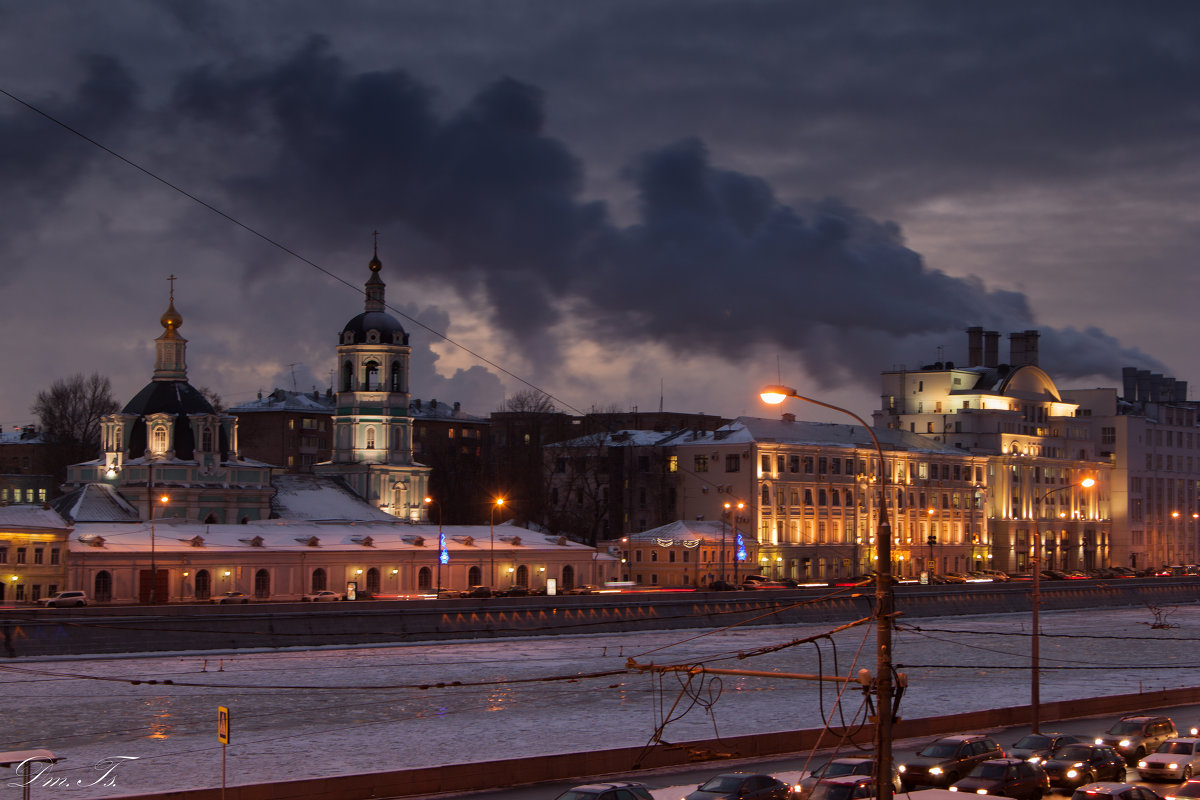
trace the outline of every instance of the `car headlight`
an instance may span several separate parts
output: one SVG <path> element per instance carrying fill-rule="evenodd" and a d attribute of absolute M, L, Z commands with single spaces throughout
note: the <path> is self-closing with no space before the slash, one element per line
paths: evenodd
<path fill-rule="evenodd" d="M 1065 773 L 1066 777 L 1073 779 L 1079 776 L 1079 772 L 1076 768 L 1072 768 Z"/>
<path fill-rule="evenodd" d="M 1103 745 L 1105 741 L 1101 738 L 1096 738 L 1094 742 L 1094 743 L 1098 745 Z"/>
<path fill-rule="evenodd" d="M 934 775 L 940 775 L 944 772 L 941 767 L 936 766 L 929 769 L 929 774 Z"/>
<path fill-rule="evenodd" d="M 976 790 L 976 793 L 979 794 L 983 795 L 987 794 L 987 789 L 981 788 Z"/>
<path fill-rule="evenodd" d="M 906 766 L 903 764 L 899 764 L 897 768 L 897 771 L 902 773 L 906 771 Z"/>
<path fill-rule="evenodd" d="M 1179 768 L 1179 765 L 1176 763 L 1171 763 L 1169 764 L 1168 765 L 1168 769 L 1175 770 Z"/>
<path fill-rule="evenodd" d="M 949 791 L 953 792 L 957 792 L 958 788 L 955 786 L 949 786 Z"/>
<path fill-rule="evenodd" d="M 1137 765 L 1138 769 L 1144 769 L 1148 766 L 1146 761 L 1139 761 Z"/>
<path fill-rule="evenodd" d="M 1035 755 L 1027 759 L 1028 762 L 1034 764 L 1038 764 L 1042 761 L 1042 757 Z"/>
<path fill-rule="evenodd" d="M 1131 746 L 1131 741 L 1127 739 L 1119 740 L 1118 746 L 1123 748 L 1127 748 Z"/>

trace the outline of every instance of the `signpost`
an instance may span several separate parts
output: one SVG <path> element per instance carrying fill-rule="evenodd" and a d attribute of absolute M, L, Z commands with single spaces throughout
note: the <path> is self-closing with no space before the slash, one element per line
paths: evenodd
<path fill-rule="evenodd" d="M 222 768 L 221 772 L 222 778 L 222 798 L 225 798 L 226 776 L 226 747 L 229 742 L 230 736 L 230 716 L 228 707 L 218 706 L 218 739 L 222 744 Z"/>

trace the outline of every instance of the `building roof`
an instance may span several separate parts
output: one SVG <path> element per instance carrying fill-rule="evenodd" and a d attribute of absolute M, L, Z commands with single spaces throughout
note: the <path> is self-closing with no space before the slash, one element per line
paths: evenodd
<path fill-rule="evenodd" d="M 277 474 L 272 476 L 271 482 L 276 491 L 271 501 L 272 516 L 287 520 L 296 521 L 382 522 L 393 523 L 401 521 L 397 518 L 367 504 L 343 481 L 335 477 L 306 474 Z"/>
<path fill-rule="evenodd" d="M 61 516 L 74 523 L 87 522 L 131 522 L 140 520 L 139 512 L 130 504 L 110 485 L 101 483 L 89 483 L 52 501 L 52 506 Z"/>
<path fill-rule="evenodd" d="M 459 402 L 450 403 L 440 402 L 435 399 L 425 402 L 420 399 L 413 399 L 409 406 L 409 416 L 418 419 L 449 419 L 483 423 L 489 423 L 488 418 L 475 416 L 462 411 Z"/>
<path fill-rule="evenodd" d="M 66 530 L 71 527 L 70 522 L 54 510 L 40 505 L 13 505 L 11 506 L 0 506 L 0 528 L 37 528 Z"/>
<path fill-rule="evenodd" d="M 735 537 L 735 528 L 727 522 L 724 526 L 721 521 L 689 520 L 677 520 L 668 524 L 624 537 L 631 543 L 655 543 L 665 546 L 673 544 L 708 542 L 720 542 L 724 539 L 732 543 Z"/>
<path fill-rule="evenodd" d="M 561 442 L 553 443 L 550 447 L 617 447 L 650 446 L 666 443 L 666 440 L 678 434 L 649 430 L 620 430 L 611 432 L 598 432 Z"/>
<path fill-rule="evenodd" d="M 324 396 L 315 391 L 309 393 L 284 390 L 277 388 L 265 397 L 260 394 L 258 398 L 229 409 L 230 413 L 241 414 L 276 411 L 307 411 L 317 413 L 332 414 L 337 404 L 333 397 Z"/>
<path fill-rule="evenodd" d="M 157 413 L 167 413 L 177 417 L 192 414 L 211 414 L 215 413 L 211 404 L 203 394 L 186 381 L 152 381 L 130 400 L 123 409 L 123 413 L 144 416 Z"/>
<path fill-rule="evenodd" d="M 728 425 L 713 431 L 681 431 L 664 438 L 659 445 L 700 445 L 750 443 L 802 444 L 870 448 L 875 448 L 870 436 L 863 426 L 846 424 L 740 417 Z M 871 428 L 883 449 L 964 455 L 961 449 L 936 442 L 914 433 L 897 429 Z"/>
<path fill-rule="evenodd" d="M 164 553 L 230 552 L 264 551 L 287 552 L 351 552 L 408 551 L 438 553 L 439 529 L 437 525 L 414 525 L 401 522 L 332 522 L 281 520 L 256 521 L 243 524 L 207 525 L 197 522 L 169 518 L 156 521 L 154 527 L 154 551 Z M 445 526 L 443 530 L 451 562 L 457 559 L 470 560 L 490 551 L 494 540 L 495 552 L 541 552 L 577 554 L 594 549 L 566 538 L 532 531 L 508 523 L 495 525 L 493 541 L 491 526 Z M 151 526 L 149 522 L 76 524 L 68 547 L 72 553 L 124 553 L 147 552 L 151 549 Z M 610 556 L 599 554 L 597 560 L 611 560 Z"/>

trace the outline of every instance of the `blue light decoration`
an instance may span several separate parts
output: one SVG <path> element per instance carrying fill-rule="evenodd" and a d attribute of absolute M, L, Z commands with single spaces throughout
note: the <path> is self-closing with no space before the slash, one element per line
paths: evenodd
<path fill-rule="evenodd" d="M 747 553 L 742 535 L 739 531 L 736 535 L 736 561 L 743 562 L 747 560 Z"/>
<path fill-rule="evenodd" d="M 449 564 L 449 554 L 444 533 L 439 532 L 439 562 L 444 565 Z"/>

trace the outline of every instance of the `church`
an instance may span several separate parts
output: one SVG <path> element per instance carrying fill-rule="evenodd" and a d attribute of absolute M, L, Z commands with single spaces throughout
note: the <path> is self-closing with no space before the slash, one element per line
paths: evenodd
<path fill-rule="evenodd" d="M 104 417 L 100 457 L 69 467 L 65 493 L 53 506 L 70 526 L 65 585 L 86 591 L 94 602 L 192 602 L 218 599 L 227 592 L 240 592 L 249 600 L 287 600 L 327 589 L 354 595 L 408 597 L 481 585 L 563 591 L 579 584 L 598 584 L 615 577 L 619 561 L 582 544 L 510 525 L 444 527 L 430 521 L 429 509 L 438 499 L 426 497 L 431 469 L 413 460 L 408 333 L 386 309 L 382 264 L 376 250 L 368 265 L 364 310 L 345 324 L 337 340 L 337 384 L 331 461 L 315 465 L 313 475 L 285 474 L 278 466 L 246 459 L 238 451 L 236 416 L 218 413 L 206 397 L 188 382 L 183 318 L 175 306 L 174 276 L 166 310 L 161 317 L 152 379 L 120 412 Z"/>

